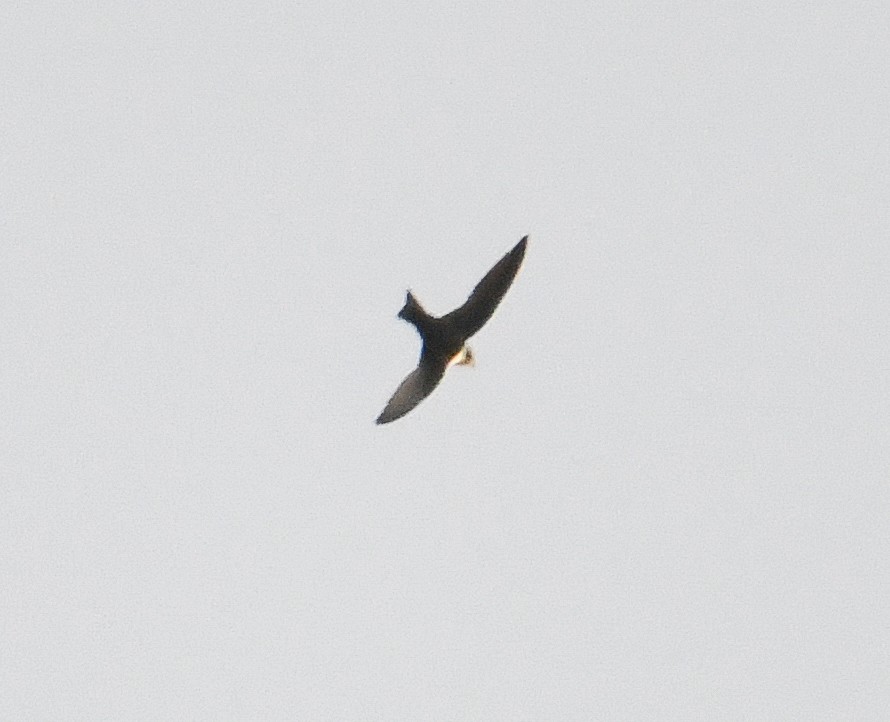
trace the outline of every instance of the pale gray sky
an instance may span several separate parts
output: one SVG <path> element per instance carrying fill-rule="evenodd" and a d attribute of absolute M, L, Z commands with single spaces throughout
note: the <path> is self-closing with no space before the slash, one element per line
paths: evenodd
<path fill-rule="evenodd" d="M 7 3 L 0 13 L 0 231 L 0 470 L 0 717 L 7 719 L 533 720 L 881 719 L 890 707 L 890 408 L 890 246 L 890 11 L 884 3 L 652 3 L 264 4 Z M 382 428 L 372 422 L 418 355 L 418 337 L 395 317 L 409 285 L 433 313 L 458 306 L 483 273 L 526 232 L 531 236 L 525 267 L 491 323 L 473 341 L 476 369 L 452 368 L 438 391 L 406 418 Z"/>

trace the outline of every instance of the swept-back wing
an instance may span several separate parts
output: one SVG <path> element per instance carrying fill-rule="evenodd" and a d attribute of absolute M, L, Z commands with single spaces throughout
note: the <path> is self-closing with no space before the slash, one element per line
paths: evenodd
<path fill-rule="evenodd" d="M 402 417 L 414 408 L 434 390 L 443 376 L 448 364 L 448 359 L 435 357 L 424 353 L 421 358 L 419 365 L 401 383 L 376 421 L 377 424 L 385 424 Z"/>
<path fill-rule="evenodd" d="M 480 330 L 490 318 L 511 285 L 522 263 L 525 254 L 528 235 L 520 240 L 518 244 L 499 261 L 494 266 L 475 287 L 466 302 L 459 308 L 444 316 L 442 320 L 453 325 L 454 329 L 464 338 L 468 338 Z"/>

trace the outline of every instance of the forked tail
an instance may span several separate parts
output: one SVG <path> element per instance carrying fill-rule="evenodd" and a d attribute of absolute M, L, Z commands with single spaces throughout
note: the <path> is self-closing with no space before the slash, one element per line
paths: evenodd
<path fill-rule="evenodd" d="M 412 293 L 408 291 L 406 296 L 406 300 L 405 304 L 398 314 L 399 317 L 416 326 L 424 320 L 428 315 Z"/>

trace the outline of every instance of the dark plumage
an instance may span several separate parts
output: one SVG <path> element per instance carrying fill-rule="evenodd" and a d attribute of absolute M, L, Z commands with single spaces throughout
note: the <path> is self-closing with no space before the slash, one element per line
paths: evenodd
<path fill-rule="evenodd" d="M 462 306 L 442 317 L 435 317 L 425 311 L 412 293 L 408 291 L 406 301 L 398 316 L 415 326 L 422 339 L 422 348 L 418 367 L 403 380 L 377 420 L 378 424 L 391 422 L 407 414 L 434 390 L 450 364 L 473 364 L 473 355 L 465 341 L 479 331 L 492 315 L 512 283 L 522 263 L 525 254 L 528 236 L 524 236 L 480 281 Z"/>

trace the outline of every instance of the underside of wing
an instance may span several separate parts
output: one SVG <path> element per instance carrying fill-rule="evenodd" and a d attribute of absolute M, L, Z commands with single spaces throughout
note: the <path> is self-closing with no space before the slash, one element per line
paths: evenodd
<path fill-rule="evenodd" d="M 413 409 L 435 389 L 444 374 L 447 367 L 447 360 L 434 358 L 427 356 L 422 357 L 418 367 L 403 380 L 376 421 L 377 424 L 385 424 L 402 417 Z"/>
<path fill-rule="evenodd" d="M 449 322 L 466 339 L 479 331 L 492 315 L 514 280 L 524 258 L 528 236 L 524 236 L 520 242 L 499 261 L 483 278 L 476 286 L 466 302 L 462 306 L 443 317 L 443 320 Z"/>

